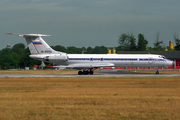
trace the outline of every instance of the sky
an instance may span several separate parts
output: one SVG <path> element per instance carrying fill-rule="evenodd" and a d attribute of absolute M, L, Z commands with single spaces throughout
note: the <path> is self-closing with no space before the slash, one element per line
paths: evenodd
<path fill-rule="evenodd" d="M 18 43 L 24 43 L 27 47 L 25 40 L 17 36 L 9 36 L 4 33 L 23 33 L 21 34 L 35 33 L 51 35 L 50 37 L 42 37 L 50 46 L 61 45 L 66 47 L 70 46 L 81 47 L 93 47 L 97 46 L 116 47 L 119 45 L 118 42 L 119 36 L 124 33 L 127 34 L 133 34 L 137 41 L 137 37 L 139 33 L 143 34 L 146 40 L 148 40 L 148 46 L 154 47 L 152 46 L 155 41 L 156 35 L 159 31 L 159 40 L 164 42 L 164 46 L 168 46 L 169 41 L 175 42 L 173 38 L 175 34 L 180 36 L 180 24 L 179 26 L 180 18 L 180 0 L 0 0 L 0 39 L 1 43 L 0 46 L 0 50 L 6 47 L 7 44 L 11 44 L 12 46 Z"/>

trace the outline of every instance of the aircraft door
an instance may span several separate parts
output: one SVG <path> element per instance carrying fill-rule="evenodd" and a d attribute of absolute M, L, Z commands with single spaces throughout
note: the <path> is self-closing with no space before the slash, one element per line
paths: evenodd
<path fill-rule="evenodd" d="M 149 64 L 153 64 L 154 63 L 154 59 L 150 57 L 148 61 Z"/>

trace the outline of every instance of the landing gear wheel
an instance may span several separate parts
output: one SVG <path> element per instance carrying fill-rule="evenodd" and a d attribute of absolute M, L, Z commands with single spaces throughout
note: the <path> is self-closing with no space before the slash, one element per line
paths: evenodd
<path fill-rule="evenodd" d="M 89 73 L 89 71 L 83 71 L 83 75 L 88 75 Z"/>
<path fill-rule="evenodd" d="M 83 73 L 84 72 L 80 71 L 79 70 L 78 75 L 82 75 Z"/>

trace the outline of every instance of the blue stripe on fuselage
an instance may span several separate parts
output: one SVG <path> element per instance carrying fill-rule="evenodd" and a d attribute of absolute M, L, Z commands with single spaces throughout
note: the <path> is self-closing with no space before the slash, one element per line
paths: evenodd
<path fill-rule="evenodd" d="M 93 61 L 91 60 L 96 61 L 138 61 L 138 59 L 136 58 L 69 58 L 69 60 L 81 60 L 82 61 L 83 60 L 88 61 L 86 60 L 90 60 Z M 139 61 L 156 61 L 154 62 L 161 61 L 167 61 L 164 59 L 154 59 L 140 58 Z"/>

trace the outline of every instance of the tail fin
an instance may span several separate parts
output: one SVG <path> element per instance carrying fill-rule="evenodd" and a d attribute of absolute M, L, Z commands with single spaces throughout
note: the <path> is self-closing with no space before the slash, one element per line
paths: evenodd
<path fill-rule="evenodd" d="M 33 54 L 55 54 L 62 53 L 64 52 L 59 52 L 52 49 L 42 38 L 42 36 L 49 36 L 51 35 L 37 34 L 20 34 L 6 33 L 9 35 L 17 35 L 21 37 L 24 37 L 25 38 L 28 45 L 29 49 L 32 55 Z"/>

